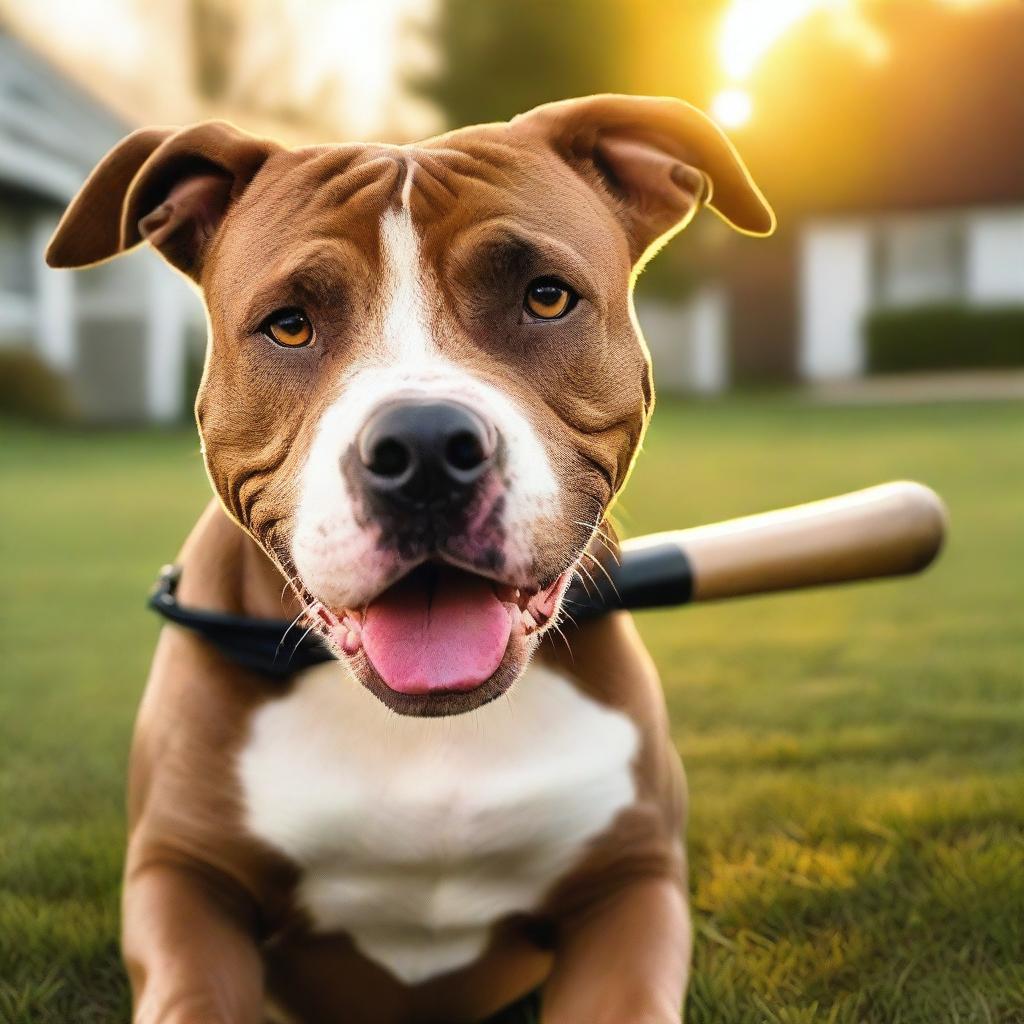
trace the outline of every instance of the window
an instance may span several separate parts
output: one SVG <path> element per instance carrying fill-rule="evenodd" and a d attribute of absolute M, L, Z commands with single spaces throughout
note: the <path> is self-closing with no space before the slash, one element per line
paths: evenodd
<path fill-rule="evenodd" d="M 7 206 L 0 204 L 0 293 L 30 296 L 33 288 L 32 255 L 27 222 Z"/>
<path fill-rule="evenodd" d="M 966 240 L 963 222 L 957 217 L 931 217 L 916 219 L 899 219 L 882 224 L 877 241 L 876 276 L 875 288 L 877 304 L 887 306 L 910 306 L 936 302 L 955 301 L 964 298 L 966 271 Z"/>

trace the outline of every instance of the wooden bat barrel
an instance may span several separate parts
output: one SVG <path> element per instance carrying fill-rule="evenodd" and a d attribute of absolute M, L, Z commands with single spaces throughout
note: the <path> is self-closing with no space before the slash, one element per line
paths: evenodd
<path fill-rule="evenodd" d="M 941 551 L 949 517 L 942 501 L 933 490 L 917 482 L 897 481 L 818 501 L 690 529 L 654 534 L 623 542 L 619 565 L 607 565 L 609 578 L 594 570 L 593 582 L 576 581 L 568 594 L 570 615 L 578 621 L 615 608 L 642 609 L 916 573 L 927 567 Z"/>

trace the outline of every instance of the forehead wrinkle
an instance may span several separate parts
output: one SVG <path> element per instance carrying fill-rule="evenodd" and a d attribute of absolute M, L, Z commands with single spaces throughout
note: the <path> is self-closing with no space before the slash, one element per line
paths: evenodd
<path fill-rule="evenodd" d="M 439 154 L 457 159 L 468 159 L 497 166 L 504 166 L 522 150 L 521 143 L 509 134 L 505 125 L 476 125 L 453 130 L 417 144 L 423 151 Z"/>
<path fill-rule="evenodd" d="M 454 194 L 454 189 L 448 184 L 453 178 L 500 185 L 509 180 L 510 147 L 498 146 L 480 151 L 452 148 L 419 150 L 417 154 L 417 162 Z"/>
<path fill-rule="evenodd" d="M 310 238 L 340 236 L 364 239 L 369 224 L 374 231 L 380 213 L 375 208 L 382 204 L 381 192 L 390 192 L 397 177 L 393 160 L 380 159 L 358 162 L 359 153 L 343 146 L 319 155 L 294 164 L 283 173 L 268 179 L 259 179 L 246 192 L 235 210 L 229 211 L 232 226 L 241 230 L 217 234 L 240 266 L 250 267 L 252 252 L 275 253 L 283 248 L 293 249 Z"/>
<path fill-rule="evenodd" d="M 263 290 L 300 282 L 314 287 L 319 291 L 328 292 L 350 273 L 354 256 L 359 255 L 350 244 L 340 239 L 318 239 L 311 242 L 298 252 L 289 254 L 287 258 L 271 269 L 269 275 L 260 286 Z"/>
<path fill-rule="evenodd" d="M 331 236 L 314 237 L 304 244 L 296 251 L 289 251 L 273 270 L 274 276 L 285 277 L 292 276 L 305 270 L 314 271 L 325 269 L 337 270 L 342 268 L 353 258 L 359 258 L 360 250 L 347 240 Z"/>
<path fill-rule="evenodd" d="M 416 207 L 440 217 L 465 200 L 467 188 L 502 190 L 507 187 L 510 180 L 508 172 L 498 159 L 499 154 L 508 157 L 508 147 L 491 147 L 502 152 L 477 153 L 461 149 L 441 147 L 408 146 L 403 149 L 415 179 L 414 183 L 405 182 L 410 201 L 415 197 Z"/>
<path fill-rule="evenodd" d="M 443 255 L 443 269 L 451 263 L 468 268 L 478 265 L 482 256 L 491 252 L 508 257 L 508 262 L 521 272 L 535 262 L 550 263 L 549 272 L 563 271 L 590 302 L 601 304 L 601 295 L 593 275 L 587 255 L 570 242 L 502 215 L 471 223 L 454 232 L 449 244 L 439 250 Z"/>
<path fill-rule="evenodd" d="M 401 194 L 401 206 L 408 210 L 410 206 L 411 193 L 415 172 L 418 166 L 411 157 L 407 157 L 405 173 Z"/>
<path fill-rule="evenodd" d="M 329 178 L 317 184 L 310 197 L 312 208 L 319 208 L 349 205 L 358 197 L 369 190 L 379 190 L 384 200 L 391 195 L 402 177 L 404 161 L 390 153 L 380 154 L 354 164 L 347 164 Z"/>
<path fill-rule="evenodd" d="M 359 249 L 346 240 L 326 237 L 313 239 L 296 252 L 290 252 L 283 258 L 270 264 L 265 273 L 253 278 L 247 287 L 243 319 L 249 321 L 265 315 L 267 303 L 280 300 L 287 292 L 301 292 L 315 301 L 322 302 L 334 299 L 350 285 L 356 269 L 361 266 Z"/>
<path fill-rule="evenodd" d="M 292 152 L 301 162 L 300 166 L 312 175 L 325 175 L 334 176 L 354 165 L 365 152 L 366 147 L 358 142 L 348 144 L 321 144 L 295 148 Z"/>

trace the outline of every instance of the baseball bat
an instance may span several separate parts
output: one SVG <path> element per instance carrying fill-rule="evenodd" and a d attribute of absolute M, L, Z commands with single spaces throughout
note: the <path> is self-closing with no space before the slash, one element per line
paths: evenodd
<path fill-rule="evenodd" d="M 941 549 L 948 517 L 941 499 L 931 489 L 914 482 L 894 482 L 823 500 L 700 527 L 645 536 L 623 542 L 619 560 L 604 559 L 576 579 L 567 592 L 568 621 L 577 625 L 615 609 L 638 610 L 915 573 L 929 565 Z M 258 619 L 181 606 L 175 597 L 181 568 L 166 565 L 148 602 L 164 618 L 203 636 L 232 661 L 269 676 L 285 678 L 299 669 L 333 659 L 333 653 L 309 630 L 293 631 L 287 621 Z"/>
<path fill-rule="evenodd" d="M 644 536 L 622 542 L 620 562 L 602 561 L 605 570 L 592 566 L 588 581 L 577 580 L 570 589 L 568 612 L 577 622 L 617 608 L 637 609 L 669 606 L 916 573 L 929 566 L 941 549 L 948 522 L 946 507 L 935 492 L 918 482 L 896 481 L 818 501 L 698 527 Z"/>

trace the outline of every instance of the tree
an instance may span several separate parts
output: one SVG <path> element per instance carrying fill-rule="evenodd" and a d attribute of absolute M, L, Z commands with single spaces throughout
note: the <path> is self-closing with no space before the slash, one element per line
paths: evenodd
<path fill-rule="evenodd" d="M 449 127 L 509 118 L 540 103 L 597 92 L 628 92 L 679 96 L 699 104 L 708 102 L 714 53 L 713 31 L 725 0 L 497 0 L 440 0 L 437 19 L 427 31 L 439 57 L 435 72 L 409 80 L 410 89 L 437 105 Z M 644 290 L 682 296 L 692 278 L 684 264 L 682 250 L 672 245 L 644 276 Z"/>
<path fill-rule="evenodd" d="M 520 0 L 514 3 L 501 0 L 441 0 L 436 23 L 427 30 L 441 60 L 435 73 L 411 81 L 412 89 L 437 104 L 450 126 L 505 119 L 543 102 L 591 92 L 612 91 L 619 87 L 612 57 L 622 5 L 616 0 Z"/>

